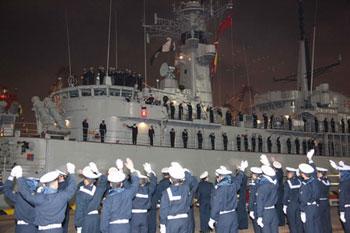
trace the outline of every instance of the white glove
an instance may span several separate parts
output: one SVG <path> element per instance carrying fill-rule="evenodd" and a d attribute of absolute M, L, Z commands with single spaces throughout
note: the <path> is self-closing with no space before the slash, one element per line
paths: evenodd
<path fill-rule="evenodd" d="M 337 164 L 332 160 L 329 160 L 331 166 L 336 170 L 340 169 L 339 168 Z"/>
<path fill-rule="evenodd" d="M 242 161 L 241 160 L 240 169 L 243 173 L 248 166 L 248 161 Z"/>
<path fill-rule="evenodd" d="M 125 164 L 126 168 L 128 168 L 129 169 L 131 173 L 135 172 L 134 165 L 133 161 L 129 158 L 127 158 Z"/>
<path fill-rule="evenodd" d="M 147 174 L 149 174 L 153 172 L 151 167 L 150 163 L 144 163 L 143 166 L 144 169 Z"/>
<path fill-rule="evenodd" d="M 338 162 L 339 166 L 344 167 L 345 165 L 346 164 L 342 161 L 339 161 L 339 164 Z"/>
<path fill-rule="evenodd" d="M 75 172 L 75 165 L 71 163 L 67 163 L 66 165 L 67 169 L 67 172 L 70 174 L 74 174 Z"/>
<path fill-rule="evenodd" d="M 263 220 L 260 216 L 257 220 L 257 224 L 262 228 L 264 227 Z"/>
<path fill-rule="evenodd" d="M 77 233 L 81 233 L 82 231 L 82 227 L 77 227 L 76 231 L 77 229 Z"/>
<path fill-rule="evenodd" d="M 312 161 L 313 156 L 315 151 L 316 150 L 312 149 L 311 150 L 307 152 L 307 157 L 309 161 Z"/>
<path fill-rule="evenodd" d="M 94 173 L 99 174 L 99 171 L 96 164 L 94 162 L 90 162 L 89 165 L 90 168 Z"/>
<path fill-rule="evenodd" d="M 121 159 L 117 159 L 116 162 L 116 166 L 118 170 L 122 171 L 124 166 L 124 164 L 122 160 Z"/>
<path fill-rule="evenodd" d="M 209 223 L 208 221 L 208 226 L 212 229 L 216 228 L 215 227 L 214 225 L 216 221 L 215 220 L 210 218 Z"/>
<path fill-rule="evenodd" d="M 255 218 L 254 211 L 250 211 L 249 214 L 250 218 L 254 220 Z"/>
<path fill-rule="evenodd" d="M 305 212 L 301 212 L 300 214 L 301 220 L 303 223 L 306 223 L 306 213 Z"/>
<path fill-rule="evenodd" d="M 286 216 L 287 214 L 287 206 L 285 204 L 283 207 L 283 211 Z"/>
<path fill-rule="evenodd" d="M 346 212 L 340 212 L 340 219 L 344 224 L 346 222 L 345 213 Z"/>
<path fill-rule="evenodd" d="M 166 233 L 166 226 L 164 224 L 160 224 L 160 233 Z"/>
<path fill-rule="evenodd" d="M 266 155 L 265 154 L 261 154 L 260 159 L 260 161 L 263 165 L 270 166 L 270 163 Z"/>
<path fill-rule="evenodd" d="M 18 165 L 14 167 L 11 171 L 11 177 L 15 177 L 18 178 L 22 177 L 23 171 L 22 172 L 22 167 Z"/>

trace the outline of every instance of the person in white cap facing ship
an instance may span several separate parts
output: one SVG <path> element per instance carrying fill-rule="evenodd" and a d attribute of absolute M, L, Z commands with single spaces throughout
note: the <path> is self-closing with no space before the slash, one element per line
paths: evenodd
<path fill-rule="evenodd" d="M 21 178 L 22 174 L 16 173 L 14 176 L 18 178 L 19 186 L 19 190 L 22 196 L 30 203 L 35 206 L 35 219 L 34 224 L 38 226 L 38 232 L 43 233 L 63 233 L 62 223 L 65 218 L 65 214 L 67 206 L 67 202 L 73 197 L 76 189 L 75 168 L 75 164 L 67 163 L 66 167 L 69 174 L 67 177 L 67 185 L 65 189 L 58 189 L 59 187 L 58 178 L 60 174 L 57 170 L 47 173 L 40 178 L 40 181 L 43 185 L 43 190 L 39 193 L 34 193 L 33 190 L 29 189 L 26 183 L 26 178 Z"/>
<path fill-rule="evenodd" d="M 124 233 L 128 233 L 131 231 L 129 222 L 132 216 L 132 200 L 136 195 L 139 184 L 139 178 L 136 171 L 134 167 L 133 161 L 128 158 L 126 161 L 125 165 L 129 170 L 131 174 L 131 184 L 128 188 L 124 188 L 123 183 L 126 177 L 123 170 L 117 168 L 109 169 L 108 180 L 110 183 L 111 188 L 108 193 L 105 200 L 103 202 L 103 207 L 101 213 L 101 218 L 100 229 L 102 233 L 112 233 L 117 232 Z"/>
<path fill-rule="evenodd" d="M 89 166 L 84 167 L 82 171 L 83 180 L 82 184 L 78 189 L 76 193 L 76 206 L 74 222 L 77 229 L 77 233 L 100 233 L 100 217 L 98 209 L 99 209 L 101 201 L 106 190 L 108 185 L 107 178 L 106 176 L 101 174 L 98 169 L 95 163 L 91 162 L 90 161 Z"/>
<path fill-rule="evenodd" d="M 200 219 L 200 232 L 206 233 L 210 231 L 208 224 L 208 223 L 210 216 L 210 206 L 211 194 L 214 188 L 214 185 L 210 182 L 208 181 L 208 177 L 209 175 L 207 171 L 204 171 L 200 176 L 201 181 L 199 183 L 196 195 L 199 203 Z"/>
<path fill-rule="evenodd" d="M 242 161 L 239 167 L 240 172 L 234 177 L 232 175 L 232 171 L 228 170 L 225 166 L 220 166 L 216 171 L 216 178 L 217 184 L 213 192 L 211 202 L 211 208 L 210 219 L 208 224 L 211 229 L 215 229 L 217 233 L 227 232 L 232 233 L 237 233 L 239 225 L 238 222 L 236 210 L 237 204 L 237 193 L 240 187 L 243 178 L 243 174 L 248 165 L 248 161 Z"/>
<path fill-rule="evenodd" d="M 257 221 L 256 223 L 257 217 L 256 201 L 257 195 L 257 188 L 259 184 L 261 173 L 262 175 L 262 171 L 260 167 L 252 167 L 250 168 L 251 174 L 251 181 L 249 184 L 249 208 L 249 215 L 252 220 L 254 231 L 256 233 L 261 233 L 261 227 L 257 225 Z"/>
<path fill-rule="evenodd" d="M 301 182 L 297 175 L 296 176 L 298 169 L 297 169 L 290 167 L 286 167 L 287 175 L 287 179 L 284 184 L 283 208 L 283 212 L 287 217 L 289 229 L 290 233 L 299 233 L 303 231 L 302 224 L 300 217 L 299 200 L 299 190 L 301 186 Z"/>

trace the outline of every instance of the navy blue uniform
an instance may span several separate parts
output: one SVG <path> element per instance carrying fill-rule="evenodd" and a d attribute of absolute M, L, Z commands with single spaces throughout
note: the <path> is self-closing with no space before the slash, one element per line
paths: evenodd
<path fill-rule="evenodd" d="M 187 171 L 185 181 L 183 184 L 176 185 L 172 185 L 165 190 L 162 195 L 160 206 L 160 224 L 165 225 L 167 233 L 188 233 L 192 229 L 190 211 L 190 207 L 192 203 L 193 197 L 195 190 L 191 189 L 191 181 L 192 179 L 190 174 Z"/>
<path fill-rule="evenodd" d="M 116 232 L 121 233 L 130 233 L 131 230 L 129 222 L 132 216 L 132 201 L 135 196 L 138 189 L 139 183 L 139 179 L 135 173 L 131 177 L 131 185 L 127 188 L 118 188 L 109 190 L 109 193 L 106 198 L 103 202 L 103 206 L 102 210 L 101 217 L 100 229 L 102 233 L 112 233 Z"/>
<path fill-rule="evenodd" d="M 277 233 L 278 229 L 279 221 L 275 207 L 278 200 L 278 186 L 277 179 L 273 179 L 267 176 L 262 176 L 259 183 L 257 190 L 257 217 L 263 219 L 264 226 L 262 229 L 262 233 Z"/>
<path fill-rule="evenodd" d="M 189 226 L 188 224 L 189 229 L 188 233 L 194 233 L 195 229 L 195 221 L 193 203 L 193 198 L 198 187 L 198 181 L 196 177 L 192 176 L 189 172 L 185 172 L 186 177 L 185 179 L 185 183 L 189 185 L 191 194 L 191 203 L 189 213 Z"/>
<path fill-rule="evenodd" d="M 82 228 L 82 233 L 100 233 L 100 216 L 98 210 L 100 206 L 101 201 L 107 189 L 108 182 L 106 176 L 102 175 L 95 184 L 89 185 L 81 185 L 78 189 L 76 193 L 76 207 L 74 223 L 77 228 Z"/>
<path fill-rule="evenodd" d="M 320 224 L 321 224 L 319 216 L 319 207 L 318 205 L 320 193 L 320 185 L 317 179 L 313 177 L 312 177 L 307 180 L 302 182 L 299 193 L 300 209 L 300 211 L 305 213 L 306 215 L 306 223 L 303 224 L 304 232 L 307 233 L 322 233 L 321 228 Z"/>
<path fill-rule="evenodd" d="M 347 222 L 343 223 L 344 231 L 346 233 L 350 233 L 350 171 L 341 171 L 340 174 L 339 193 L 339 208 L 340 212 L 344 212 L 345 214 L 346 221 Z"/>
<path fill-rule="evenodd" d="M 212 196 L 211 203 L 211 213 L 210 215 L 211 219 L 215 220 L 216 224 L 216 232 L 219 233 L 225 232 L 226 233 L 238 233 L 238 222 L 236 210 L 237 206 L 237 193 L 241 185 L 243 177 L 243 172 L 240 171 L 235 177 L 229 176 L 225 176 L 216 186 Z"/>
<path fill-rule="evenodd" d="M 163 178 L 156 187 L 156 189 L 152 197 L 151 206 L 151 208 L 148 215 L 148 232 L 151 233 L 155 233 L 157 228 L 157 218 L 156 220 L 157 214 L 157 204 L 161 203 L 160 202 L 163 191 L 167 189 L 171 184 L 170 180 L 167 178 Z"/>
<path fill-rule="evenodd" d="M 10 178 L 5 182 L 4 188 L 3 186 L 5 196 L 15 207 L 16 227 L 15 232 L 18 233 L 33 233 L 37 232 L 37 228 L 34 224 L 35 217 L 34 212 L 34 206 L 25 200 L 20 193 L 16 192 L 15 193 L 13 192 L 14 186 L 14 182 L 12 177 L 8 177 Z"/>
<path fill-rule="evenodd" d="M 303 230 L 302 223 L 300 218 L 299 199 L 299 190 L 301 186 L 301 182 L 298 177 L 294 176 L 293 178 L 287 180 L 284 184 L 284 190 L 283 205 L 288 207 L 287 208 L 287 217 L 290 233 L 301 233 Z"/>
<path fill-rule="evenodd" d="M 19 190 L 23 197 L 29 202 L 35 206 L 35 217 L 34 224 L 40 227 L 39 228 L 38 232 L 43 233 L 59 233 L 63 232 L 61 225 L 65 218 L 65 214 L 67 206 L 67 202 L 73 197 L 76 189 L 76 182 L 75 175 L 71 174 L 66 178 L 68 183 L 66 189 L 62 190 L 53 190 L 49 188 L 44 189 L 43 193 L 38 193 L 33 195 L 31 190 L 27 188 L 26 182 L 24 178 L 18 178 L 19 186 Z M 47 227 L 47 229 L 44 228 Z"/>
<path fill-rule="evenodd" d="M 256 180 L 249 183 L 249 211 L 255 212 L 254 213 L 254 217 L 256 218 L 252 219 L 252 220 L 254 231 L 256 233 L 261 233 L 262 231 L 261 227 L 257 224 L 257 208 L 256 204 L 257 192 L 257 188 L 259 184 L 259 179 Z"/>
<path fill-rule="evenodd" d="M 210 206 L 211 194 L 213 191 L 214 187 L 213 183 L 203 180 L 199 183 L 197 191 L 197 198 L 199 203 L 200 219 L 200 231 L 204 233 L 206 233 L 210 231 L 208 224 L 208 223 L 210 216 Z"/>
<path fill-rule="evenodd" d="M 67 202 L 67 206 L 66 210 L 65 217 L 64 221 L 62 223 L 63 233 L 68 233 L 68 228 L 70 215 L 70 211 L 69 202 Z M 68 183 L 64 180 L 63 182 L 59 182 L 58 190 L 64 190 L 67 186 Z"/>
<path fill-rule="evenodd" d="M 283 199 L 284 193 L 283 195 L 284 190 L 283 185 L 283 170 L 281 169 L 276 169 L 276 177 L 278 184 L 278 189 L 277 191 L 278 197 L 276 205 L 276 209 L 279 221 L 279 226 L 284 226 L 285 224 L 285 216 L 283 212 Z"/>
<path fill-rule="evenodd" d="M 147 233 L 148 231 L 148 211 L 151 207 L 151 199 L 154 192 L 156 188 L 157 180 L 156 176 L 154 174 L 150 174 L 150 182 L 146 184 L 143 186 L 139 186 L 135 197 L 132 202 L 132 209 L 131 228 L 131 232 L 138 233 Z"/>
<path fill-rule="evenodd" d="M 239 229 L 248 229 L 248 215 L 246 205 L 246 197 L 247 185 L 248 177 L 244 174 L 242 181 L 241 186 L 239 190 L 239 197 L 237 207 L 237 214 L 239 226 Z"/>
<path fill-rule="evenodd" d="M 332 233 L 332 226 L 330 212 L 330 207 L 328 198 L 330 186 L 330 183 L 328 179 L 326 178 L 321 178 L 320 180 L 319 178 L 320 188 L 319 208 L 320 220 L 321 224 L 322 222 L 323 228 L 322 226 L 323 232 L 324 233 Z"/>

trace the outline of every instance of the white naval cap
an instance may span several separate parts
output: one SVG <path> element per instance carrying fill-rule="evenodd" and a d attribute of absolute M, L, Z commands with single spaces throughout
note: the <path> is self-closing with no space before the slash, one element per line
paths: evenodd
<path fill-rule="evenodd" d="M 216 170 L 216 174 L 219 175 L 228 175 L 232 174 L 232 171 L 228 170 L 225 166 L 221 166 L 217 169 Z"/>
<path fill-rule="evenodd" d="M 85 167 L 84 167 L 82 171 L 82 175 L 86 178 L 91 179 L 95 179 L 99 178 L 101 174 L 98 174 L 94 173 L 90 167 L 91 166 L 87 166 Z"/>
<path fill-rule="evenodd" d="M 299 167 L 300 172 L 301 172 L 305 174 L 310 174 L 314 172 L 314 169 L 311 165 L 304 163 L 300 164 Z"/>
<path fill-rule="evenodd" d="M 200 176 L 200 180 L 201 179 L 207 178 L 209 174 L 208 175 L 208 171 L 203 172 Z"/>
<path fill-rule="evenodd" d="M 328 169 L 320 167 L 316 167 L 316 170 L 319 172 L 328 172 Z"/>
<path fill-rule="evenodd" d="M 40 182 L 43 183 L 49 183 L 55 180 L 59 177 L 60 173 L 56 170 L 54 171 L 52 171 L 45 174 L 40 178 Z"/>
<path fill-rule="evenodd" d="M 113 172 L 109 173 L 107 178 L 109 182 L 115 183 L 119 183 L 124 181 L 126 177 L 124 173 L 121 171 L 111 171 Z"/>
<path fill-rule="evenodd" d="M 251 167 L 250 170 L 252 173 L 258 174 L 262 174 L 262 171 L 260 167 Z"/>
<path fill-rule="evenodd" d="M 178 163 L 176 162 L 172 162 L 170 167 L 169 168 L 169 174 L 172 178 L 181 180 L 185 178 L 185 171 L 182 166 Z"/>
<path fill-rule="evenodd" d="M 281 169 L 282 168 L 282 164 L 280 162 L 276 161 L 274 161 L 272 165 L 273 165 L 273 167 L 277 169 Z"/>
<path fill-rule="evenodd" d="M 162 167 L 161 173 L 166 174 L 164 173 L 169 173 L 169 168 L 168 167 L 164 167 L 163 169 Z"/>
<path fill-rule="evenodd" d="M 260 167 L 262 168 L 261 169 L 263 173 L 264 174 L 270 177 L 272 177 L 276 175 L 276 172 L 275 171 L 272 167 L 264 165 Z"/>
<path fill-rule="evenodd" d="M 109 167 L 108 174 L 109 174 L 117 172 L 119 170 L 115 167 L 111 167 L 110 169 Z"/>
<path fill-rule="evenodd" d="M 297 172 L 298 170 L 298 169 L 290 167 L 286 167 L 286 171 L 289 172 Z"/>

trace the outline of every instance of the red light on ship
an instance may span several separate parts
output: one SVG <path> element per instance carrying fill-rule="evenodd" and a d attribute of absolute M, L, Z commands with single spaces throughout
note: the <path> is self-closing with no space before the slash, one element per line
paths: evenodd
<path fill-rule="evenodd" d="M 146 117 L 148 116 L 147 107 L 141 107 L 141 117 L 145 118 Z"/>

